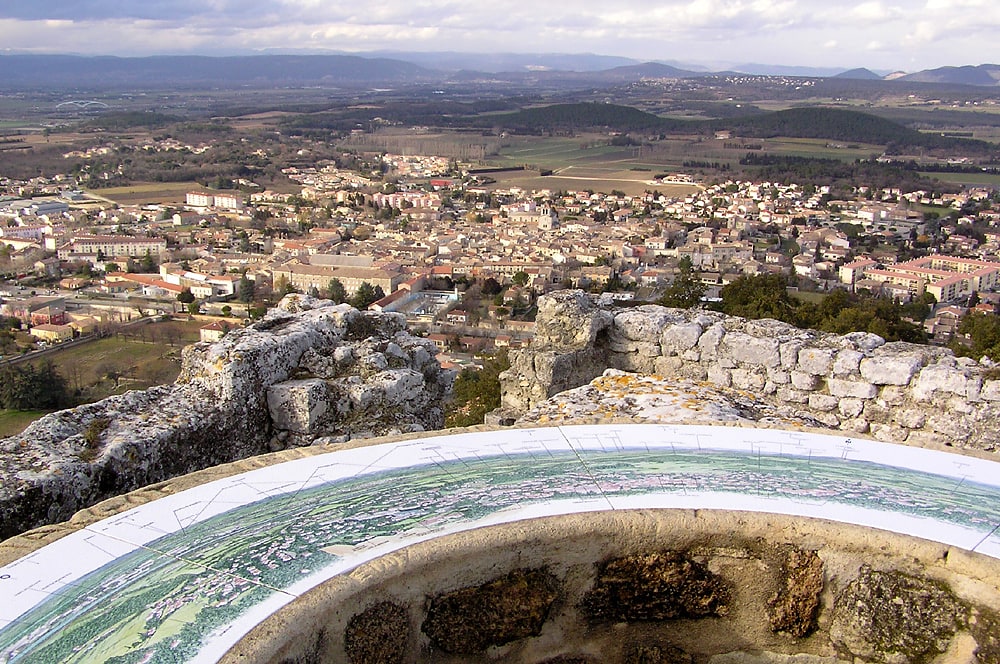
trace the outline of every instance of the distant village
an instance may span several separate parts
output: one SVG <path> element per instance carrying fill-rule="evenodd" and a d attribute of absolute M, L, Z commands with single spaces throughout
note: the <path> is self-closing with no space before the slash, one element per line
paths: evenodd
<path fill-rule="evenodd" d="M 226 313 L 237 324 L 258 314 L 261 306 L 290 291 L 327 297 L 339 290 L 348 299 L 363 291 L 377 295 L 369 308 L 402 313 L 415 326 L 423 326 L 439 346 L 474 353 L 525 343 L 532 333 L 532 306 L 537 296 L 562 287 L 584 288 L 614 299 L 655 301 L 688 260 L 711 298 L 739 276 L 778 273 L 810 290 L 862 289 L 903 302 L 929 294 L 938 305 L 924 326 L 936 341 L 946 342 L 969 305 L 991 312 L 1000 300 L 1000 203 L 990 190 L 972 188 L 955 195 L 858 187 L 850 199 L 834 199 L 828 186 L 739 181 L 692 183 L 684 195 L 661 194 L 662 182 L 653 180 L 643 195 L 585 190 L 527 190 L 499 187 L 441 157 L 383 155 L 386 173 L 362 173 L 327 167 L 285 169 L 284 174 L 302 187 L 297 194 L 276 193 L 244 181 L 238 190 L 192 189 L 182 205 L 121 206 L 79 189 L 70 175 L 20 181 L 0 179 L 0 270 L 7 278 L 2 287 L 3 315 L 21 318 L 39 340 L 50 344 L 86 333 L 109 315 L 124 320 L 151 312 Z M 213 338 L 231 325 L 207 324 L 204 338 Z M 688 176 L 676 175 L 673 182 L 691 182 Z"/>

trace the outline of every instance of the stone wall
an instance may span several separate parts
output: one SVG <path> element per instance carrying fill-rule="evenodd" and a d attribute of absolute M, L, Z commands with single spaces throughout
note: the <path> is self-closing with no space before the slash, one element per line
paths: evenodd
<path fill-rule="evenodd" d="M 508 422 L 561 391 L 582 386 L 611 369 L 708 383 L 741 391 L 792 409 L 795 414 L 831 427 L 890 442 L 965 447 L 996 452 L 1000 436 L 995 424 L 1000 413 L 1000 377 L 992 366 L 966 358 L 958 358 L 945 348 L 888 342 L 873 334 L 855 333 L 842 336 L 797 328 L 772 320 L 747 320 L 701 310 L 678 310 L 652 305 L 624 308 L 601 304 L 581 291 L 562 291 L 540 298 L 535 338 L 529 348 L 511 352 L 512 367 L 501 376 L 502 406 L 492 420 Z"/>
<path fill-rule="evenodd" d="M 109 497 L 199 469 L 289 447 L 443 427 L 443 400 L 451 384 L 451 374 L 441 370 L 432 343 L 405 332 L 405 320 L 397 314 L 362 313 L 346 305 L 299 296 L 289 296 L 261 322 L 230 333 L 219 342 L 195 344 L 184 349 L 182 371 L 175 384 L 125 394 L 46 416 L 15 437 L 0 440 L 0 541 L 30 528 L 68 519 L 78 510 Z"/>

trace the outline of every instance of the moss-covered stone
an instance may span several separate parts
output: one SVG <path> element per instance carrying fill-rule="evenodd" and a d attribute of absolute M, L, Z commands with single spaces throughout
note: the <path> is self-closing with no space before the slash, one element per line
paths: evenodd
<path fill-rule="evenodd" d="M 983 609 L 976 609 L 973 613 L 970 622 L 970 631 L 977 643 L 976 657 L 978 664 L 1000 664 L 1000 614 Z"/>
<path fill-rule="evenodd" d="M 946 586 L 938 582 L 908 575 L 898 571 L 882 572 L 863 566 L 857 578 L 836 598 L 830 632 L 831 641 L 842 652 L 870 661 L 892 663 L 903 661 L 913 664 L 920 664 L 947 650 L 951 640 L 965 620 L 966 611 Z"/>
<path fill-rule="evenodd" d="M 480 653 L 491 647 L 505 644 L 526 637 L 539 635 L 558 594 L 559 581 L 544 569 L 518 570 L 482 585 L 465 588 L 432 598 L 422 629 L 435 647 L 448 653 L 465 654 Z"/>
<path fill-rule="evenodd" d="M 681 552 L 667 551 L 612 559 L 599 564 L 597 578 L 593 588 L 583 599 L 581 609 L 592 622 L 648 621 L 715 616 L 724 614 L 730 595 L 728 586 L 723 578 L 711 572 L 703 565 Z"/>
<path fill-rule="evenodd" d="M 693 660 L 692 656 L 677 647 L 670 645 L 639 645 L 631 648 L 626 654 L 623 660 L 624 664 L 691 664 Z"/>
<path fill-rule="evenodd" d="M 407 646 L 410 640 L 410 626 L 407 608 L 391 602 L 381 602 L 352 617 L 346 628 L 344 641 L 346 654 L 352 664 L 397 664 L 403 662 Z"/>
<path fill-rule="evenodd" d="M 767 607 L 771 629 L 775 632 L 784 632 L 796 637 L 805 637 L 816 629 L 822 593 L 824 585 L 824 571 L 823 562 L 815 552 L 789 547 L 781 562 L 782 588 L 770 597 Z"/>

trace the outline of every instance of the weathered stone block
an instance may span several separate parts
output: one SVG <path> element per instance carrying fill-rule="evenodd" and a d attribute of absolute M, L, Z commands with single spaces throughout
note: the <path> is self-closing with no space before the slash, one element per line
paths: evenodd
<path fill-rule="evenodd" d="M 885 442 L 901 443 L 907 440 L 909 433 L 909 429 L 895 425 L 890 424 L 872 423 L 870 429 L 871 435 L 877 440 Z"/>
<path fill-rule="evenodd" d="M 832 369 L 835 376 L 851 376 L 859 374 L 860 366 L 861 361 L 864 357 L 863 353 L 853 349 L 845 349 L 838 352 L 835 356 Z"/>
<path fill-rule="evenodd" d="M 808 404 L 810 408 L 823 412 L 833 411 L 838 406 L 840 399 L 834 396 L 821 394 L 810 394 L 808 397 Z"/>
<path fill-rule="evenodd" d="M 804 404 L 808 402 L 810 397 L 810 393 L 784 387 L 779 387 L 777 394 L 777 398 L 782 402 L 791 403 Z"/>
<path fill-rule="evenodd" d="M 769 381 L 777 385 L 787 385 L 791 383 L 791 379 L 790 372 L 781 369 L 769 368 L 767 371 L 767 377 Z"/>
<path fill-rule="evenodd" d="M 766 383 L 766 376 L 763 371 L 743 368 L 731 370 L 731 378 L 733 387 L 744 390 L 758 392 L 762 391 Z"/>
<path fill-rule="evenodd" d="M 671 375 L 679 371 L 685 362 L 679 357 L 675 356 L 667 357 L 661 356 L 654 359 L 654 370 L 656 374 L 667 376 Z"/>
<path fill-rule="evenodd" d="M 803 348 L 798 352 L 797 363 L 799 371 L 815 375 L 827 375 L 830 371 L 833 363 L 834 355 L 834 350 L 827 348 Z"/>
<path fill-rule="evenodd" d="M 703 330 L 702 326 L 695 322 L 689 322 L 680 324 L 672 325 L 663 329 L 660 339 L 660 343 L 665 351 L 679 352 L 693 348 L 697 345 L 702 334 Z"/>
<path fill-rule="evenodd" d="M 926 413 L 920 410 L 914 409 L 901 409 L 894 412 L 894 421 L 901 426 L 910 429 L 918 429 L 923 427 L 927 419 Z"/>
<path fill-rule="evenodd" d="M 808 391 L 816 390 L 819 384 L 819 380 L 817 376 L 803 371 L 794 371 L 790 373 L 790 379 L 793 386 L 797 389 Z"/>
<path fill-rule="evenodd" d="M 271 386 L 267 391 L 267 406 L 275 428 L 303 434 L 314 433 L 320 420 L 326 413 L 329 407 L 328 391 L 326 382 L 320 378 L 288 381 Z"/>
<path fill-rule="evenodd" d="M 878 395 L 879 402 L 885 405 L 896 406 L 903 404 L 906 400 L 908 393 L 907 388 L 896 386 L 888 385 L 881 388 Z"/>
<path fill-rule="evenodd" d="M 719 350 L 720 344 L 726 333 L 725 326 L 721 323 L 716 323 L 704 331 L 697 342 L 697 347 L 700 351 L 703 358 L 715 358 Z"/>
<path fill-rule="evenodd" d="M 994 402 L 1000 401 L 1000 380 L 986 380 L 983 384 L 980 395 L 983 400 Z"/>
<path fill-rule="evenodd" d="M 729 332 L 721 342 L 719 350 L 720 356 L 727 357 L 741 364 L 754 365 L 765 367 L 776 367 L 780 365 L 779 344 L 778 339 L 757 337 L 740 332 Z"/>
<path fill-rule="evenodd" d="M 970 390 L 975 390 L 977 395 L 979 391 L 979 379 L 972 379 L 963 371 L 955 367 L 940 363 L 924 367 L 920 372 L 915 381 L 912 392 L 915 399 L 919 401 L 929 401 L 937 393 L 953 394 L 967 398 Z"/>
<path fill-rule="evenodd" d="M 916 355 L 881 355 L 862 359 L 859 367 L 861 375 L 866 381 L 878 385 L 907 385 L 923 364 L 922 358 Z"/>
<path fill-rule="evenodd" d="M 708 368 L 708 380 L 714 384 L 723 387 L 729 387 L 732 383 L 732 376 L 730 371 L 717 365 L 713 365 Z"/>
<path fill-rule="evenodd" d="M 827 381 L 827 386 L 831 395 L 838 397 L 850 397 L 864 399 L 873 399 L 877 394 L 877 388 L 873 385 L 867 382 L 846 380 L 832 378 Z"/>
<path fill-rule="evenodd" d="M 659 345 L 661 335 L 665 329 L 684 321 L 683 315 L 675 311 L 656 306 L 645 306 L 634 309 L 628 309 L 614 315 L 613 324 L 610 330 L 611 339 L 624 339 L 650 344 Z"/>
<path fill-rule="evenodd" d="M 838 408 L 839 413 L 844 417 L 849 419 L 858 417 L 863 411 L 865 402 L 859 399 L 848 398 L 844 398 L 839 401 Z"/>

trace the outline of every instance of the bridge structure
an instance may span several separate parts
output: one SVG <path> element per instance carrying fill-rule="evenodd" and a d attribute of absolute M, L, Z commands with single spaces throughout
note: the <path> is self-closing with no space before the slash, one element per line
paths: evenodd
<path fill-rule="evenodd" d="M 67 107 L 74 107 L 79 109 L 110 108 L 108 104 L 104 102 L 96 100 L 69 100 L 57 104 L 55 108 L 59 109 Z"/>
<path fill-rule="evenodd" d="M 329 451 L 306 447 L 299 458 L 272 465 L 263 457 L 248 470 L 202 483 L 88 523 L 57 540 L 0 567 L 0 662 L 221 661 L 260 624 L 325 584 L 404 550 L 480 529 L 508 528 L 536 520 L 647 511 L 715 510 L 741 514 L 770 514 L 849 525 L 928 540 L 978 559 L 1000 559 L 1000 463 L 990 459 L 806 431 L 699 425 L 603 424 L 429 434 Z"/>

